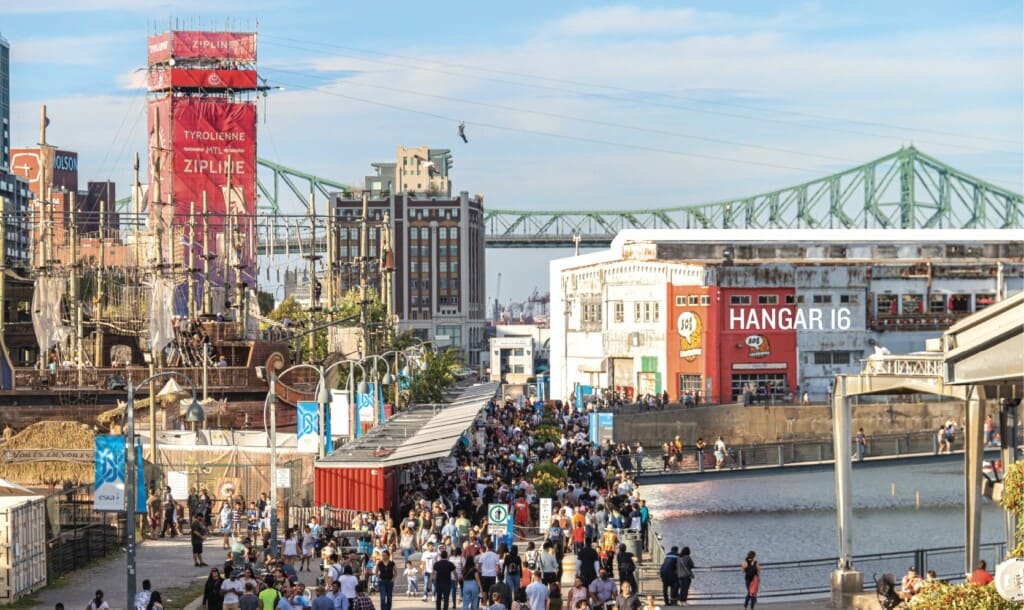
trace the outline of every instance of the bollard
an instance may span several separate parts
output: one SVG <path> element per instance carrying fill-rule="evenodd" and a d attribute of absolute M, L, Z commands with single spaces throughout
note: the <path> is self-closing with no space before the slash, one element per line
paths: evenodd
<path fill-rule="evenodd" d="M 915 492 L 915 507 L 916 509 L 920 509 L 920 494 L 919 490 Z"/>
<path fill-rule="evenodd" d="M 778 454 L 778 466 L 783 467 L 785 462 L 784 459 L 784 448 L 781 444 L 777 446 Z"/>
<path fill-rule="evenodd" d="M 896 493 L 895 483 L 893 481 L 891 484 L 891 496 L 895 497 Z"/>

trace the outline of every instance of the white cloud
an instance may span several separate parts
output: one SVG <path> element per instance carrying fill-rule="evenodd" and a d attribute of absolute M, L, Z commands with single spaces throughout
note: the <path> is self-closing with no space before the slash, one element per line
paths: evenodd
<path fill-rule="evenodd" d="M 11 61 L 26 64 L 38 64 L 75 65 L 79 66 L 96 65 L 106 62 L 111 56 L 118 52 L 125 43 L 138 40 L 138 33 L 113 33 L 115 34 L 76 36 L 60 36 L 45 38 L 12 38 L 11 43 Z"/>

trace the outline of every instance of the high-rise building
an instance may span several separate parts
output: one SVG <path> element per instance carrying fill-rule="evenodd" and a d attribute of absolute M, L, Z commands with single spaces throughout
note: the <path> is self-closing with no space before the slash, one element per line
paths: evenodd
<path fill-rule="evenodd" d="M 400 330 L 411 330 L 419 339 L 433 341 L 437 347 L 451 347 L 459 351 L 469 364 L 476 365 L 488 347 L 485 335 L 486 317 L 483 198 L 462 192 L 456 197 L 439 198 L 391 192 L 386 195 L 370 197 L 368 201 L 368 233 L 366 258 L 371 261 L 379 260 L 385 213 L 390 224 L 391 248 L 393 254 L 392 299 Z M 359 286 L 362 199 L 336 196 L 334 203 L 336 227 L 334 277 L 338 280 L 335 289 L 340 295 Z M 374 264 L 369 267 L 369 284 L 375 288 L 380 284 L 378 265 Z"/>
<path fill-rule="evenodd" d="M 29 255 L 28 214 L 31 194 L 26 181 L 10 172 L 10 146 L 11 142 L 10 127 L 10 44 L 0 33 L 0 207 L 5 219 L 5 250 L 2 254 L 5 262 L 11 265 L 22 265 L 28 262 Z"/>
<path fill-rule="evenodd" d="M 374 196 L 387 196 L 390 192 L 422 194 L 440 197 L 451 197 L 451 182 L 449 176 L 453 163 L 450 149 L 432 149 L 426 146 L 412 147 L 398 146 L 395 163 L 385 162 L 371 164 L 376 173 L 364 178 L 364 189 Z"/>
<path fill-rule="evenodd" d="M 0 33 L 0 172 L 9 172 L 10 160 L 10 46 L 7 40 Z"/>

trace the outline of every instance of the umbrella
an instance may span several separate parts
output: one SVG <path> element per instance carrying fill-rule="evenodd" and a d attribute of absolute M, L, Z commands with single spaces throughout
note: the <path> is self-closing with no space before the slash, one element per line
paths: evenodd
<path fill-rule="evenodd" d="M 0 478 L 0 496 L 13 496 L 38 495 L 34 492 L 20 485 L 3 478 Z"/>
<path fill-rule="evenodd" d="M 191 391 L 183 389 L 174 378 L 170 378 L 163 387 L 157 394 L 157 399 L 162 402 L 169 403 L 179 399 L 185 396 L 191 395 Z"/>

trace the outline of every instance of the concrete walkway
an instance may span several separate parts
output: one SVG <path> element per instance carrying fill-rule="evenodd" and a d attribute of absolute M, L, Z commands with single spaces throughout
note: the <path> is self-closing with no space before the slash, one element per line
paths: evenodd
<path fill-rule="evenodd" d="M 37 602 L 32 608 L 52 610 L 57 602 L 62 602 L 68 610 L 73 610 L 85 607 L 98 587 L 105 592 L 105 599 L 113 610 L 125 610 L 126 592 L 125 554 L 121 553 L 88 568 L 71 573 L 62 578 L 60 586 L 48 588 L 37 595 Z M 193 582 L 203 581 L 209 573 L 209 568 L 197 568 L 192 565 L 190 546 L 186 535 L 172 539 L 148 540 L 137 547 L 137 588 L 141 589 L 143 579 L 150 579 L 154 590 L 162 591 L 187 587 Z M 768 610 L 821 610 L 828 607 L 826 599 L 820 600 L 779 602 L 759 601 L 757 608 Z M 432 602 L 423 603 L 419 597 L 406 597 L 404 583 L 400 576 L 396 589 L 393 606 L 395 610 L 427 610 L 435 608 Z M 212 565 L 223 563 L 219 537 L 206 542 L 205 560 Z M 688 604 L 686 608 L 713 610 L 730 607 L 741 608 L 741 602 L 709 604 Z M 300 579 L 308 585 L 315 585 L 317 573 L 300 572 Z M 169 603 L 174 607 L 182 607 L 197 600 L 174 600 Z M 372 594 L 375 608 L 380 609 L 379 595 Z M 564 580 L 571 581 L 571 571 L 567 571 Z M 462 601 L 460 595 L 458 608 L 450 610 L 460 610 Z M 660 598 L 660 583 L 655 594 Z M 641 587 L 649 584 L 641 580 Z"/>
<path fill-rule="evenodd" d="M 102 589 L 112 610 L 125 610 L 127 588 L 125 554 L 122 552 L 84 569 L 67 574 L 60 581 L 60 586 L 48 588 L 37 595 L 38 602 L 33 608 L 52 610 L 57 602 L 62 602 L 67 610 L 83 609 L 91 600 L 97 588 Z M 162 590 L 185 587 L 195 580 L 205 580 L 209 573 L 209 568 L 195 567 L 192 562 L 191 547 L 188 536 L 180 535 L 172 539 L 148 540 L 137 546 L 136 556 L 137 574 L 137 590 L 141 590 L 144 578 L 151 581 L 153 590 Z M 204 557 L 207 563 L 214 565 L 223 563 L 220 538 L 206 541 Z M 180 600 L 173 600 L 174 605 L 179 608 Z"/>

